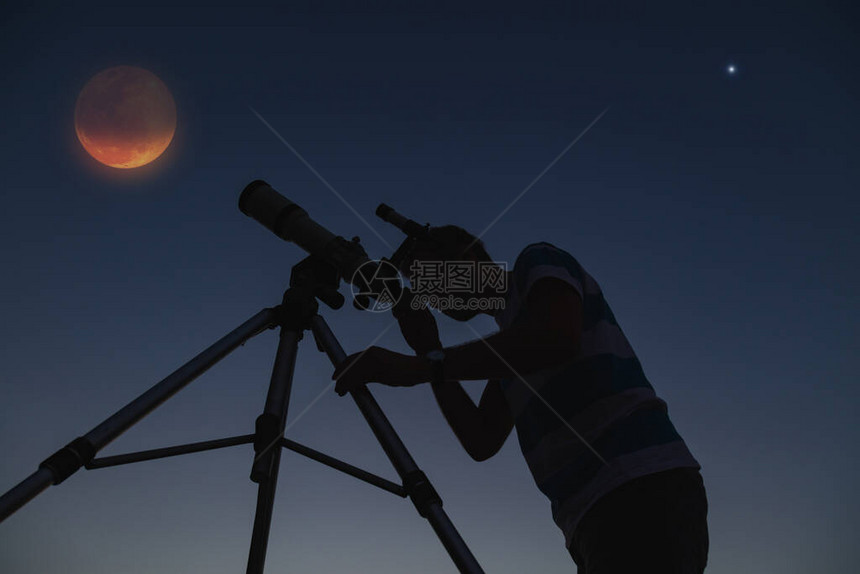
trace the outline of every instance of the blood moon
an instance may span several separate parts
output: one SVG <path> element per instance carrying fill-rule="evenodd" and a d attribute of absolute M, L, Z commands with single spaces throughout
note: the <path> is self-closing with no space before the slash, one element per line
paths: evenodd
<path fill-rule="evenodd" d="M 158 158 L 168 147 L 174 135 L 176 126 L 176 108 L 174 100 L 167 86 L 152 72 L 138 67 L 128 66 L 118 66 L 103 70 L 90 79 L 79 94 L 75 109 L 75 130 L 80 143 L 93 158 L 108 166 L 127 169 L 143 166 Z"/>

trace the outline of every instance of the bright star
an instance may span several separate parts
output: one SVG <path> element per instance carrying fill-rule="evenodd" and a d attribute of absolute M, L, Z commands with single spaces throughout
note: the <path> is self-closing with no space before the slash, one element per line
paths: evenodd
<path fill-rule="evenodd" d="M 729 64 L 726 69 L 729 75 L 734 75 L 737 71 L 737 67 L 733 64 Z"/>

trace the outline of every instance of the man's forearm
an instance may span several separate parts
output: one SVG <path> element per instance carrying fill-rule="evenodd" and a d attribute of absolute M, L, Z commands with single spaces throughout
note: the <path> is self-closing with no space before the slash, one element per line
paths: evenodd
<path fill-rule="evenodd" d="M 483 432 L 483 422 L 479 409 L 459 383 L 455 381 L 447 381 L 439 383 L 433 382 L 432 389 L 438 404 L 446 420 L 463 447 L 474 458 L 477 454 Z"/>
<path fill-rule="evenodd" d="M 526 374 L 533 371 L 563 363 L 571 359 L 577 351 L 579 342 L 561 334 L 525 327 L 515 327 L 500 332 L 487 338 L 444 349 L 444 375 L 446 379 L 465 380 L 504 379 Z"/>

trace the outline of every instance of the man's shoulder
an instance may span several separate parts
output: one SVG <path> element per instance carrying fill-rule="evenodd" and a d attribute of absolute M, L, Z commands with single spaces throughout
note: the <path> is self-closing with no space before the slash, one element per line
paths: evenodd
<path fill-rule="evenodd" d="M 580 263 L 568 252 L 549 242 L 542 241 L 528 244 L 521 252 L 514 263 L 511 278 L 513 284 L 521 296 L 525 296 L 530 286 L 545 277 L 554 277 L 570 283 L 582 298 L 590 281 L 590 277 Z"/>
<path fill-rule="evenodd" d="M 539 241 L 537 242 L 529 243 L 521 250 L 519 255 L 521 256 L 528 253 L 548 253 L 546 254 L 557 253 L 563 254 L 572 257 L 571 253 L 564 249 L 552 243 L 545 241 Z"/>
<path fill-rule="evenodd" d="M 538 241 L 527 244 L 523 249 L 522 252 L 532 249 L 552 249 L 560 251 L 565 251 L 554 244 L 546 241 Z"/>
<path fill-rule="evenodd" d="M 530 267 L 540 265 L 556 265 L 580 267 L 580 265 L 576 258 L 569 252 L 551 243 L 543 241 L 528 244 L 521 250 L 516 259 L 514 265 L 514 269 L 525 267 Z"/>

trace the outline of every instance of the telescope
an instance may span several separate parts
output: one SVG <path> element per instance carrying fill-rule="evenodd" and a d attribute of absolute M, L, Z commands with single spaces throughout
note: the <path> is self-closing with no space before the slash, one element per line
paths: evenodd
<path fill-rule="evenodd" d="M 245 214 L 259 222 L 283 240 L 294 243 L 311 255 L 332 265 L 340 277 L 351 283 L 357 275 L 356 271 L 370 260 L 357 237 L 350 241 L 334 234 L 311 218 L 305 210 L 279 193 L 263 180 L 255 180 L 246 186 L 240 196 L 239 209 Z"/>
<path fill-rule="evenodd" d="M 78 437 L 40 463 L 37 470 L 0 497 L 0 523 L 50 486 L 58 485 L 83 468 L 91 470 L 242 445 L 253 444 L 250 480 L 257 484 L 257 497 L 246 574 L 263 574 L 282 450 L 289 450 L 403 498 L 409 498 L 420 516 L 426 519 L 461 574 L 484 574 L 482 569 L 443 508 L 442 498 L 406 448 L 366 385 L 349 393 L 399 476 L 399 484 L 286 438 L 287 418 L 299 343 L 305 331 L 311 331 L 319 351 L 326 354 L 334 367 L 341 364 L 348 356 L 319 311 L 318 299 L 335 309 L 343 305 L 343 296 L 337 291 L 341 277 L 360 288 L 368 296 L 381 297 L 380 285 L 397 294 L 392 310 L 396 314 L 411 307 L 411 294 L 398 283 L 398 268 L 389 260 L 371 261 L 357 239 L 350 241 L 332 233 L 309 217 L 306 211 L 259 179 L 245 187 L 239 201 L 240 210 L 286 241 L 293 242 L 310 254 L 292 268 L 289 285 L 279 305 L 263 309 L 86 433 Z M 96 458 L 99 451 L 238 347 L 267 330 L 279 328 L 278 346 L 264 408 L 254 425 L 255 433 Z M 406 256 L 409 243 L 417 240 L 427 229 L 382 204 L 380 216 L 408 234 L 396 257 Z M 364 273 L 366 265 L 373 273 Z"/>
<path fill-rule="evenodd" d="M 355 306 L 360 309 L 368 309 L 368 297 L 388 291 L 395 302 L 393 309 L 396 315 L 411 303 L 411 293 L 396 280 L 401 263 L 406 260 L 418 240 L 430 240 L 429 224 L 422 225 L 402 215 L 384 203 L 377 206 L 376 215 L 385 221 L 394 225 L 407 236 L 392 256 L 378 261 L 372 261 L 362 246 L 358 237 L 348 240 L 333 233 L 312 219 L 304 209 L 281 194 L 263 180 L 255 180 L 246 186 L 240 196 L 239 209 L 246 215 L 254 219 L 282 239 L 295 244 L 311 255 L 331 265 L 336 271 L 338 276 L 354 286 L 360 295 L 356 297 Z M 342 304 L 342 296 L 328 293 L 320 299 L 333 308 L 339 308 Z M 341 299 L 338 305 L 337 296 Z"/>

